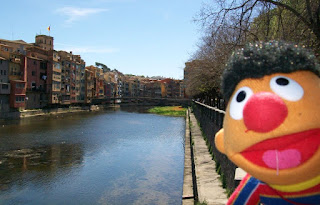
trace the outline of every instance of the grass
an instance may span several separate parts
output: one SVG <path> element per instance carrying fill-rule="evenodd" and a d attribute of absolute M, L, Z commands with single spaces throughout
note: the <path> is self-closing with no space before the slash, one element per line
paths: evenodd
<path fill-rule="evenodd" d="M 184 108 L 180 106 L 165 106 L 163 107 L 155 107 L 148 110 L 148 112 L 161 115 L 172 116 L 185 116 L 186 114 L 186 108 Z"/>

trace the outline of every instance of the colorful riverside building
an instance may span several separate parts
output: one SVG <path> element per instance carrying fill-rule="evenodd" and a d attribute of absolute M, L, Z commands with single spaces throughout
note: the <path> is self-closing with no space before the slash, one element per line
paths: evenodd
<path fill-rule="evenodd" d="M 26 104 L 26 109 L 31 109 L 42 108 L 48 106 L 49 102 L 49 95 L 51 92 L 50 82 L 52 79 L 52 64 L 49 60 L 49 55 L 48 51 L 41 48 L 37 46 L 34 46 L 27 48 L 27 53 L 26 57 L 27 61 L 27 91 L 26 95 L 27 99 Z"/>
<path fill-rule="evenodd" d="M 49 85 L 49 87 L 51 83 L 51 93 L 49 96 L 49 104 L 54 105 L 59 105 L 61 101 L 62 97 L 61 96 L 61 69 L 62 71 L 61 59 L 58 52 L 54 50 L 50 50 L 49 52 L 50 60 L 52 63 L 52 77 L 50 80 Z"/>
<path fill-rule="evenodd" d="M 22 48 L 24 48 L 26 43 L 21 41 L 15 41 L 13 42 L 1 39 L 0 40 L 0 112 L 8 112 L 12 109 L 22 109 L 25 107 L 26 83 L 25 57 L 24 57 Z M 22 45 L 19 44 L 22 43 Z"/>
<path fill-rule="evenodd" d="M 123 80 L 124 78 L 123 87 L 123 96 L 126 97 L 136 97 L 140 96 L 140 81 L 138 77 L 137 76 L 125 75 L 124 74 Z"/>
<path fill-rule="evenodd" d="M 117 96 L 116 95 L 116 90 L 117 86 L 116 73 L 114 72 L 109 71 L 104 73 L 104 83 L 105 81 L 104 90 L 105 94 L 104 92 L 105 97 L 109 98 Z"/>
<path fill-rule="evenodd" d="M 47 74 L 46 85 L 47 101 L 50 106 L 54 106 L 60 104 L 62 100 L 61 93 L 61 59 L 58 51 L 54 50 L 54 38 L 50 36 L 44 35 L 37 35 L 35 39 L 35 45 L 47 51 L 47 59 L 48 65 Z"/>
<path fill-rule="evenodd" d="M 35 43 L 27 43 L 21 40 L 13 41 L 0 39 L 0 55 L 1 59 L 0 70 L 0 110 L 12 108 L 32 109 L 50 106 L 50 107 L 60 105 L 80 104 L 85 102 L 85 61 L 78 55 L 74 55 L 70 52 L 54 50 L 54 41 L 53 37 L 45 35 L 37 35 L 35 38 Z M 8 98 L 8 91 L 10 96 Z"/>
<path fill-rule="evenodd" d="M 71 53 L 64 51 L 58 51 L 59 55 L 61 59 L 61 101 L 61 105 L 70 105 L 71 103 L 70 98 L 71 100 L 70 94 L 71 96 L 71 67 L 73 62 L 72 61 L 72 53 L 70 52 Z"/>
<path fill-rule="evenodd" d="M 161 83 L 161 93 L 162 97 L 171 98 L 179 98 L 183 97 L 183 81 L 181 80 L 176 80 L 167 78 L 160 81 Z"/>
<path fill-rule="evenodd" d="M 94 80 L 94 72 L 89 69 L 85 68 L 85 98 L 84 102 L 85 104 L 89 104 L 91 103 L 94 96 L 95 91 Z"/>
<path fill-rule="evenodd" d="M 82 60 L 80 55 L 73 55 L 73 59 L 75 62 L 75 68 L 74 72 L 75 76 L 75 87 L 74 85 L 75 93 L 75 98 L 73 102 L 79 104 L 83 104 L 85 100 L 85 63 L 83 59 Z"/>
<path fill-rule="evenodd" d="M 104 94 L 104 76 L 103 69 L 97 67 L 90 65 L 92 66 L 87 66 L 86 69 L 92 72 L 94 77 L 94 82 L 93 97 L 97 99 L 100 99 L 105 97 Z"/>
<path fill-rule="evenodd" d="M 85 76 L 85 63 L 83 59 L 81 59 L 80 55 L 73 55 L 72 52 L 58 51 L 61 61 L 61 104 L 65 105 L 76 104 L 80 104 L 85 103 Z"/>
<path fill-rule="evenodd" d="M 8 40 L 0 39 L 0 112 L 16 111 L 18 109 L 35 109 L 47 107 L 65 106 L 85 104 L 90 104 L 94 98 L 107 98 L 114 97 L 118 98 L 125 97 L 177 97 L 180 83 L 180 94 L 181 92 L 181 81 L 160 78 L 152 79 L 130 75 L 125 75 L 115 69 L 111 71 L 102 69 L 94 66 L 85 67 L 85 62 L 80 55 L 75 55 L 71 52 L 61 51 L 54 50 L 54 38 L 46 35 L 37 35 L 35 38 L 35 43 L 27 43 L 21 40 L 12 41 Z"/>

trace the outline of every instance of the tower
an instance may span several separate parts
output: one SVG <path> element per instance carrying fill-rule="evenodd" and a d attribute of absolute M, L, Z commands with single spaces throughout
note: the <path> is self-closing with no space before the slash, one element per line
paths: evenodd
<path fill-rule="evenodd" d="M 40 47 L 46 50 L 53 50 L 53 37 L 45 35 L 37 35 L 35 38 L 35 44 Z"/>

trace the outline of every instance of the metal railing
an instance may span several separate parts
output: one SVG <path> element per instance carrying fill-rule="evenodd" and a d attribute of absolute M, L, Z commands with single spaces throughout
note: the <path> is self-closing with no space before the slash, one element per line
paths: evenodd
<path fill-rule="evenodd" d="M 226 188 L 233 191 L 237 185 L 234 179 L 236 166 L 223 154 L 218 151 L 214 143 L 215 139 L 215 134 L 222 128 L 225 111 L 217 108 L 218 107 L 213 107 L 197 101 L 193 101 L 192 106 L 194 114 L 200 124 L 202 131 L 205 136 L 208 145 L 211 152 L 216 163 L 218 173 L 221 174 L 222 179 L 224 188 Z"/>

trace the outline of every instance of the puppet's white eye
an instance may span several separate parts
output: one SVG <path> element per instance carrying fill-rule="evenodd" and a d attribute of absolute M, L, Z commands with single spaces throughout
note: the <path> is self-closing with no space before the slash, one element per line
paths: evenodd
<path fill-rule="evenodd" d="M 304 93 L 302 86 L 295 81 L 287 77 L 283 76 L 275 76 L 277 77 L 273 77 L 270 81 L 270 86 L 273 92 L 274 92 L 278 95 L 286 100 L 293 101 L 297 101 L 301 99 L 303 97 Z"/>
<path fill-rule="evenodd" d="M 239 89 L 238 90 L 233 97 L 230 104 L 230 115 L 233 119 L 237 120 L 241 120 L 243 117 L 243 110 L 245 105 L 249 98 L 253 95 L 253 91 L 248 87 L 243 87 Z"/>

